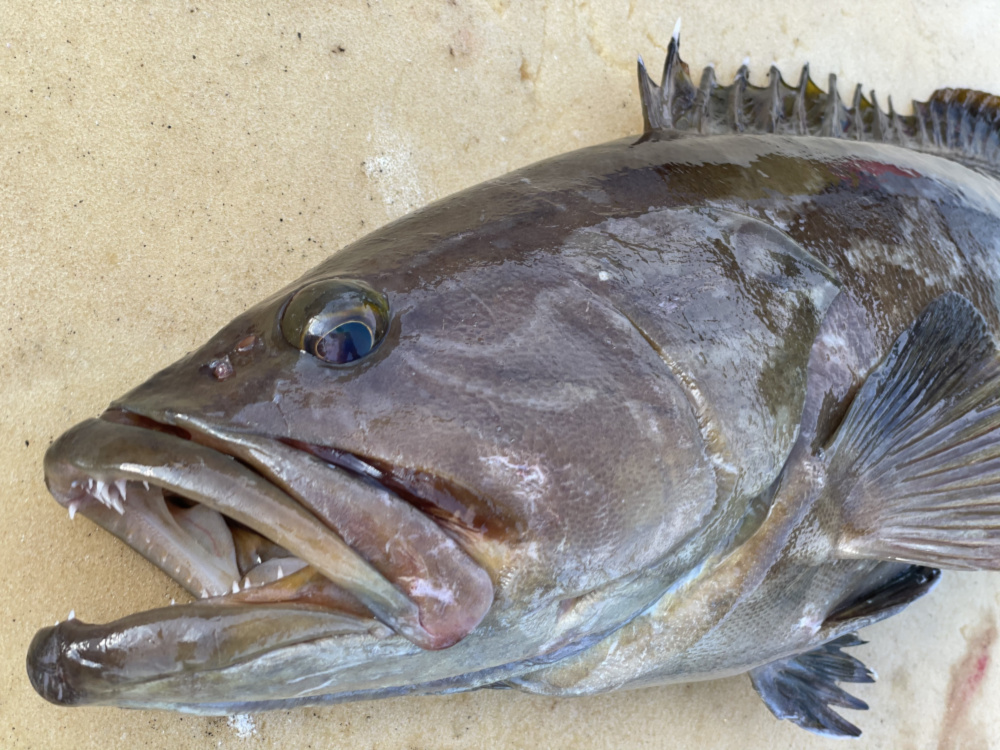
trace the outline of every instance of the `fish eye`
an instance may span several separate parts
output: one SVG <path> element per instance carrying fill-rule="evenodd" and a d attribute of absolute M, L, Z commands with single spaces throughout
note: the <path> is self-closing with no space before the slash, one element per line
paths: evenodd
<path fill-rule="evenodd" d="M 328 364 L 345 365 L 361 359 L 378 347 L 388 329 L 389 309 L 387 298 L 363 282 L 339 279 L 326 279 L 309 284 L 293 294 L 280 314 L 280 327 L 285 338 L 290 344 Z"/>

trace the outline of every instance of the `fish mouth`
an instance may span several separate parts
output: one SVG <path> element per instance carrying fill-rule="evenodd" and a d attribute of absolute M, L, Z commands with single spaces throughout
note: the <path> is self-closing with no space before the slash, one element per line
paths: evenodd
<path fill-rule="evenodd" d="M 74 618 L 38 632 L 28 652 L 28 673 L 40 695 L 58 704 L 103 703 L 127 705 L 130 689 L 180 671 L 195 673 L 244 662 L 305 641 L 346 636 L 385 639 L 397 634 L 424 650 L 445 649 L 465 637 L 485 616 L 493 602 L 493 580 L 469 552 L 484 529 L 479 516 L 452 496 L 452 504 L 468 512 L 435 514 L 426 510 L 442 507 L 441 497 L 421 501 L 428 493 L 385 466 L 338 448 L 226 431 L 198 418 L 172 413 L 151 416 L 118 407 L 72 428 L 51 446 L 45 457 L 46 486 L 72 517 L 79 513 L 116 535 L 198 598 L 195 602 L 133 615 L 108 625 L 87 625 Z M 440 496 L 447 483 L 432 482 Z"/>

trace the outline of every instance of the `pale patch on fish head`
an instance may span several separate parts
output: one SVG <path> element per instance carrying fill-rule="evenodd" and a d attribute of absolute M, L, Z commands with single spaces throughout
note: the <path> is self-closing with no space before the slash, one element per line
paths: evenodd
<path fill-rule="evenodd" d="M 531 463 L 529 459 L 508 455 L 492 455 L 480 457 L 480 461 L 484 466 L 487 472 L 493 476 L 498 482 L 509 486 L 512 494 L 523 499 L 529 507 L 535 507 L 539 501 L 544 499 L 548 490 L 548 482 L 546 470 L 540 465 Z"/>

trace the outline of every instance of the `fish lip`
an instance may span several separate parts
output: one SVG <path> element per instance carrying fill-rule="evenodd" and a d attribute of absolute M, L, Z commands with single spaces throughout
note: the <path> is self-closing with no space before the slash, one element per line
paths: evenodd
<path fill-rule="evenodd" d="M 275 537 L 198 494 L 191 494 L 167 476 L 173 470 L 205 471 L 205 464 L 224 463 L 218 471 L 239 473 L 298 508 L 298 502 L 232 449 L 247 436 L 222 431 L 180 413 L 148 415 L 136 410 L 116 407 L 69 430 L 51 446 L 45 457 L 46 484 L 59 503 L 81 513 L 119 537 L 184 586 L 176 557 L 156 559 L 114 524 L 144 510 L 131 504 L 145 497 L 138 483 L 142 481 L 146 493 L 155 493 L 168 490 L 218 512 L 221 518 L 233 519 L 279 541 L 289 552 L 312 564 L 300 573 L 314 569 L 342 587 L 342 582 L 292 544 Z M 370 576 L 361 578 L 360 590 L 345 589 L 356 597 L 345 604 L 338 597 L 326 598 L 336 608 L 327 613 L 353 619 L 384 639 L 398 634 L 423 649 L 445 648 L 471 632 L 493 604 L 493 583 L 483 568 L 472 566 L 489 593 L 475 599 L 476 589 L 471 592 L 479 607 L 454 633 L 424 627 L 421 610 L 404 590 L 372 568 Z M 29 653 L 29 671 L 34 686 L 42 696 L 57 703 L 96 702 L 92 697 L 78 698 L 85 693 L 101 694 L 100 702 L 126 705 L 121 696 L 107 700 L 107 686 L 91 687 L 97 678 L 87 673 L 87 691 L 66 682 L 80 672 L 72 662 L 68 671 L 61 664 L 78 645 L 71 644 L 70 622 L 38 634 Z M 222 579 L 211 591 L 185 586 L 200 599 L 175 609 L 196 608 L 200 612 L 227 612 L 238 606 L 283 607 L 286 611 L 316 609 L 315 603 L 280 599 L 254 598 L 295 577 L 294 573 L 260 589 L 229 591 L 233 577 Z M 280 446 L 319 464 L 322 459 L 285 442 Z M 372 581 L 384 585 L 373 601 L 365 598 Z M 433 518 L 410 506 L 410 513 L 424 518 L 424 524 L 437 527 Z M 335 475 L 346 475 L 345 468 L 321 464 Z M 365 567 L 369 561 L 346 546 L 336 538 Z M 337 535 L 316 517 L 309 516 L 319 526 L 333 536 Z M 456 539 L 448 538 L 444 541 L 465 552 Z M 134 444 L 150 443 L 145 455 Z M 403 506 L 407 500 L 385 487 Z M 178 454 L 179 468 L 169 466 Z M 340 480 L 332 478 L 333 486 L 340 488 Z M 238 486 L 229 494 L 240 495 Z M 241 566 L 234 580 L 244 573 Z"/>
<path fill-rule="evenodd" d="M 45 482 L 57 501 L 70 509 L 71 516 L 79 512 L 113 533 L 202 600 L 212 597 L 224 605 L 229 592 L 236 596 L 237 589 L 203 588 L 195 590 L 178 577 L 171 567 L 186 563 L 188 559 L 169 556 L 156 560 L 138 541 L 111 527 L 115 512 L 122 517 L 129 501 L 122 502 L 112 485 L 142 481 L 154 488 L 164 488 L 197 503 L 208 503 L 206 497 L 192 497 L 183 490 L 179 490 L 158 474 L 181 474 L 192 466 L 172 465 L 168 462 L 120 461 L 121 451 L 112 451 L 115 460 L 94 459 L 101 448 L 90 444 L 113 439 L 116 431 L 130 430 L 133 442 L 141 442 L 143 437 L 159 435 L 165 441 L 173 440 L 179 449 L 189 448 L 191 463 L 203 468 L 206 460 L 215 457 L 233 467 L 287 506 L 299 511 L 297 519 L 292 513 L 291 522 L 310 522 L 311 528 L 323 533 L 322 544 L 336 544 L 342 558 L 350 564 L 346 576 L 362 582 L 358 587 L 348 586 L 350 593 L 366 600 L 365 587 L 371 583 L 376 591 L 374 600 L 365 602 L 365 606 L 379 619 L 417 644 L 433 648 L 436 644 L 424 634 L 416 608 L 392 583 L 385 579 L 338 537 L 276 486 L 226 453 L 198 443 L 191 432 L 145 416 L 138 424 L 123 409 L 107 411 L 100 419 L 88 420 L 72 428 L 51 445 L 45 456 Z M 343 585 L 331 571 L 334 566 L 319 567 L 291 541 L 288 521 L 269 526 L 262 518 L 263 513 L 234 515 L 234 508 L 216 509 L 224 516 L 255 529 L 263 536 L 276 540 L 298 557 L 304 559 L 337 584 Z M 286 537 L 275 539 L 275 529 Z"/>
<path fill-rule="evenodd" d="M 30 681 L 41 696 L 58 705 L 98 704 L 129 705 L 131 690 L 145 691 L 160 679 L 155 675 L 106 679 L 104 671 L 115 673 L 114 657 L 101 653 L 99 670 L 78 656 L 82 645 L 74 639 L 81 626 L 109 634 L 136 618 L 154 616 L 169 619 L 182 611 L 188 619 L 208 622 L 228 617 L 239 608 L 252 609 L 269 618 L 279 647 L 294 646 L 299 637 L 288 621 L 314 615 L 356 636 L 379 640 L 408 641 L 426 650 L 450 646 L 423 628 L 416 604 L 338 538 L 339 543 L 353 554 L 362 569 L 361 584 L 361 613 L 345 608 L 333 610 L 295 601 L 255 604 L 242 598 L 246 592 L 230 593 L 226 590 L 191 592 L 204 597 L 189 604 L 137 613 L 103 626 L 87 626 L 74 618 L 38 632 L 30 645 L 26 664 Z M 202 462 L 216 460 L 233 466 L 293 504 L 295 500 L 231 455 L 196 442 L 199 432 L 121 409 L 110 409 L 99 419 L 88 420 L 67 431 L 48 450 L 45 457 L 45 479 L 50 492 L 61 505 L 85 515 L 120 538 L 175 580 L 185 585 L 172 571 L 175 560 L 159 561 L 131 541 L 121 529 L 111 528 L 112 522 L 131 513 L 139 482 L 148 482 L 145 492 L 161 488 L 177 490 L 156 471 L 164 468 L 155 461 L 144 461 L 141 452 L 130 461 L 120 459 L 121 453 L 103 448 L 103 443 L 125 436 L 137 443 L 149 437 L 155 450 L 160 440 L 189 454 L 186 460 Z M 285 548 L 313 565 L 328 578 L 340 582 L 293 545 L 286 543 Z M 369 583 L 384 584 L 372 601 L 364 601 L 365 588 Z M 337 535 L 316 518 L 308 516 L 331 537 Z M 253 660 L 256 654 L 251 647 L 242 657 Z M 91 640 L 102 643 L 115 640 L 101 636 Z M 121 493 L 107 489 L 123 482 Z M 101 450 L 115 460 L 101 460 Z M 247 519 L 235 518 L 253 528 Z M 249 591 L 255 594 L 269 587 Z"/>
<path fill-rule="evenodd" d="M 100 415 L 100 419 L 138 426 L 168 433 L 204 445 L 240 461 L 252 471 L 261 474 L 257 467 L 235 455 L 232 445 L 247 436 L 271 440 L 315 458 L 326 464 L 332 472 L 341 471 L 376 487 L 427 516 L 472 557 L 479 560 L 476 547 L 485 540 L 494 543 L 511 542 L 521 530 L 522 524 L 507 515 L 498 503 L 442 475 L 425 470 L 405 470 L 411 474 L 419 474 L 419 479 L 404 479 L 391 462 L 325 443 L 316 443 L 278 435 L 264 435 L 214 426 L 210 421 L 171 410 L 159 412 L 132 405 L 115 404 Z M 435 491 L 430 493 L 418 485 L 433 483 Z"/>
<path fill-rule="evenodd" d="M 429 496 L 418 487 L 416 481 L 407 482 L 396 474 L 397 467 L 389 462 L 326 443 L 316 443 L 283 436 L 266 436 L 271 439 L 315 457 L 335 469 L 346 472 L 374 485 L 426 514 L 453 537 L 469 545 L 482 538 L 507 542 L 516 523 L 502 515 L 501 508 L 489 499 L 462 486 L 461 493 L 455 481 L 426 470 L 420 472 L 422 480 L 435 482 L 438 495 L 445 496 L 447 502 Z M 244 434 L 239 431 L 215 429 L 205 420 L 190 417 L 180 412 L 168 411 L 159 414 L 133 406 L 115 405 L 100 415 L 100 419 L 138 426 L 164 432 L 211 447 L 227 455 L 233 455 L 216 439 L 205 439 L 221 437 L 226 441 L 237 440 Z"/>
<path fill-rule="evenodd" d="M 424 649 L 438 650 L 455 644 L 477 626 L 492 606 L 495 586 L 482 561 L 469 552 L 477 536 L 476 530 L 446 525 L 411 502 L 366 470 L 359 472 L 328 459 L 311 444 L 304 451 L 293 441 L 231 430 L 195 416 L 171 412 L 163 415 L 171 425 L 187 432 L 193 441 L 229 455 L 284 491 L 343 538 L 366 561 L 405 594 L 406 602 L 416 604 L 415 613 L 407 612 L 392 622 L 366 602 L 378 618 Z M 339 476 L 334 493 L 310 491 L 309 477 L 325 485 L 332 476 Z M 393 532 L 390 536 L 368 535 L 358 527 L 381 527 Z M 367 465 L 361 457 L 340 450 L 341 455 L 352 455 L 356 463 Z M 339 502 L 331 502 L 329 495 L 347 496 Z M 350 590 L 358 598 L 364 600 L 357 591 Z M 320 570 L 331 579 L 329 571 Z"/>

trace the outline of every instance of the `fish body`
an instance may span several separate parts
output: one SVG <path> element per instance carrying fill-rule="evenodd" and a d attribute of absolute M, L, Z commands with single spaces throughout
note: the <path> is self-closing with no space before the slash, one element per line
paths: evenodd
<path fill-rule="evenodd" d="M 365 237 L 236 319 L 201 347 L 58 439 L 46 457 L 46 481 L 57 500 L 115 533 L 200 598 L 194 602 L 93 626 L 74 619 L 38 633 L 27 658 L 32 683 L 49 700 L 222 713 L 373 697 L 502 686 L 549 694 L 577 694 L 749 672 L 774 713 L 820 733 L 857 734 L 828 704 L 864 707 L 833 683 L 872 679 L 861 663 L 842 652 L 858 628 L 895 613 L 935 585 L 939 568 L 999 567 L 996 410 L 1000 201 L 988 99 L 941 95 L 910 119 L 888 116 L 858 97 L 850 109 L 804 79 L 796 90 L 773 76 L 772 90 L 691 84 L 673 41 L 662 88 L 653 86 L 640 68 L 646 133 L 550 159 L 446 198 Z M 819 654 L 833 671 L 811 667 Z"/>

